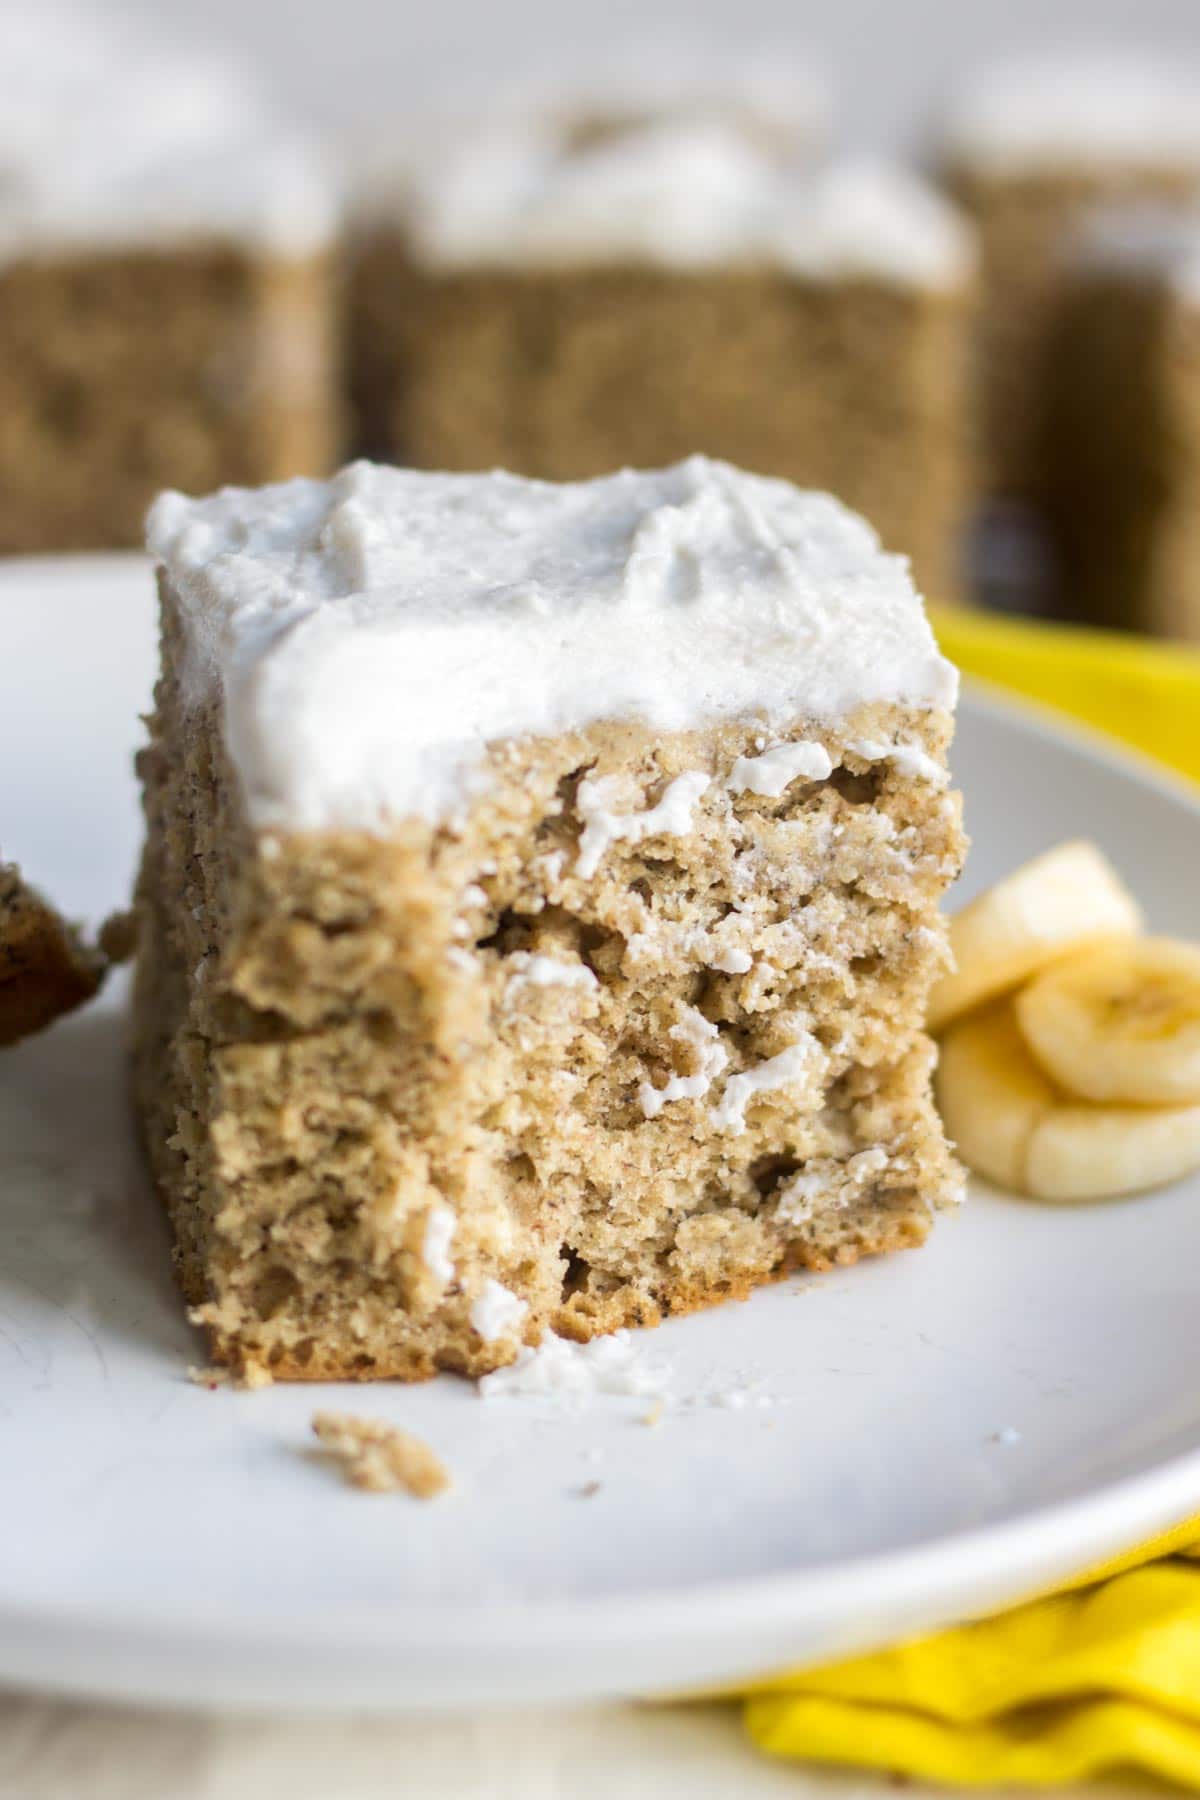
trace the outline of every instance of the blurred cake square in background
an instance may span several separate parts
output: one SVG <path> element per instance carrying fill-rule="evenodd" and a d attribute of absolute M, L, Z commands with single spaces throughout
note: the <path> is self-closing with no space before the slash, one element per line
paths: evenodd
<path fill-rule="evenodd" d="M 1200 641 L 1200 357 L 1200 210 L 1163 208 L 1116 209 L 1094 216 L 1076 246 L 1057 329 L 1047 394 L 1052 475 L 1049 508 L 1062 569 L 1064 598 L 1076 616 L 1099 623 Z"/>
<path fill-rule="evenodd" d="M 5 71 L 5 98 L 0 110 L 0 552 L 138 544 L 147 503 L 164 484 L 204 490 L 224 481 L 258 481 L 325 468 L 336 456 L 339 412 L 332 257 L 337 221 L 330 184 L 308 146 L 282 124 L 241 70 L 215 57 L 165 45 L 121 17 L 68 8 L 0 9 L 0 55 Z"/>
<path fill-rule="evenodd" d="M 582 479 L 622 465 L 660 466 L 698 450 L 837 494 L 873 520 L 887 548 L 909 554 L 926 591 L 946 597 L 958 590 L 965 519 L 972 496 L 969 373 L 975 262 L 972 230 L 930 185 L 895 166 L 858 161 L 809 170 L 786 163 L 727 118 L 673 118 L 598 135 L 540 117 L 482 131 L 413 176 L 403 195 L 361 226 L 351 273 L 351 331 L 361 448 L 425 468 L 503 467 L 549 479 Z"/>
<path fill-rule="evenodd" d="M 812 159 L 827 143 L 833 108 L 829 75 L 815 59 L 798 54 L 795 45 L 739 39 L 725 43 L 693 33 L 686 40 L 640 33 L 637 39 L 574 66 L 559 57 L 527 64 L 521 77 L 490 86 L 492 123 L 533 119 L 582 143 L 659 124 L 713 123 L 729 127 L 783 162 Z"/>
<path fill-rule="evenodd" d="M 983 294 L 980 351 L 980 403 L 986 480 L 992 494 L 1041 502 L 1052 477 L 1043 401 L 1066 264 L 1075 230 L 1093 207 L 1106 203 L 1171 201 L 1189 195 L 1200 178 L 1200 71 L 1128 51 L 999 64 L 964 80 L 942 123 L 937 158 L 948 187 L 979 227 Z"/>

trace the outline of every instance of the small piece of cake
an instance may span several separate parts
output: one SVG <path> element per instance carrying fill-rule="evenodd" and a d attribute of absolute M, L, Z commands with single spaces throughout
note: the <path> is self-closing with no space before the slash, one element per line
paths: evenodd
<path fill-rule="evenodd" d="M 1100 214 L 1083 234 L 1064 296 L 1047 396 L 1050 463 L 1049 510 L 1060 564 L 1063 601 L 1079 619 L 1200 642 L 1200 213 L 1159 208 Z"/>
<path fill-rule="evenodd" d="M 965 82 L 945 122 L 938 156 L 951 192 L 980 228 L 983 304 L 980 332 L 980 380 L 986 481 L 991 492 L 1004 498 L 1041 501 L 1048 481 L 1042 396 L 1051 371 L 1051 352 L 1064 269 L 1063 251 L 1091 207 L 1108 202 L 1172 199 L 1190 193 L 1200 180 L 1200 75 L 1179 65 L 1150 62 L 1128 53 L 998 65 Z"/>
<path fill-rule="evenodd" d="M 23 880 L 16 866 L 0 864 L 0 1046 L 7 1046 L 39 1030 L 92 997 L 100 986 L 104 967 L 103 958 L 83 944 L 77 933 Z"/>
<path fill-rule="evenodd" d="M 405 1491 L 417 1499 L 430 1500 L 452 1485 L 446 1466 L 425 1441 L 386 1421 L 364 1418 L 347 1413 L 323 1411 L 314 1414 L 311 1426 L 323 1449 L 342 1464 L 350 1483 L 369 1492 Z"/>
<path fill-rule="evenodd" d="M 0 23 L 0 58 L 7 95 L 0 146 L 0 551 L 9 553 L 140 544 L 149 500 L 166 484 L 202 490 L 224 481 L 262 482 L 296 473 L 323 473 L 336 461 L 340 435 L 332 249 L 337 223 L 331 190 L 308 150 L 276 126 L 234 70 L 143 42 L 117 21 L 48 8 L 10 8 Z"/>
<path fill-rule="evenodd" d="M 772 1276 L 918 1242 L 959 1185 L 930 1097 L 925 1001 L 945 951 L 937 904 L 963 856 L 959 803 L 946 781 L 956 675 L 938 653 L 903 560 L 883 554 L 870 527 L 829 497 L 700 459 L 575 485 L 353 465 L 333 479 L 156 503 L 148 538 L 161 567 L 163 667 L 142 768 L 148 835 L 139 893 L 135 1084 L 145 1143 L 172 1222 L 182 1283 L 217 1361 L 286 1378 L 423 1378 L 444 1367 L 479 1375 L 549 1328 L 577 1339 L 745 1293 Z"/>
<path fill-rule="evenodd" d="M 370 452 L 429 468 L 503 467 L 552 480 L 590 477 L 620 465 L 657 466 L 698 450 L 837 494 L 871 519 L 886 546 L 909 555 L 926 590 L 948 598 L 958 592 L 964 521 L 974 493 L 969 406 L 973 249 L 971 233 L 933 189 L 897 168 L 857 162 L 801 177 L 726 124 L 668 125 L 580 142 L 546 128 L 485 138 L 450 157 L 362 239 L 350 283 L 360 430 Z"/>

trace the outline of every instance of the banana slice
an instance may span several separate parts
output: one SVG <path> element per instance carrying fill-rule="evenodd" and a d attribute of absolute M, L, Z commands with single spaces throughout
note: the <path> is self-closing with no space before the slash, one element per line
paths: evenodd
<path fill-rule="evenodd" d="M 1165 1185 L 1200 1168 L 1200 1105 L 1145 1108 L 1064 1103 L 1039 1120 L 1027 1149 L 1024 1191 L 1036 1198 L 1052 1201 L 1080 1201 L 1128 1195 Z"/>
<path fill-rule="evenodd" d="M 1038 1062 L 1066 1091 L 1088 1100 L 1156 1105 L 1200 1102 L 1200 946 L 1163 938 L 1115 942 L 1074 955 L 1038 976 L 1015 1000 L 1018 1024 Z"/>
<path fill-rule="evenodd" d="M 1036 1065 L 1018 1029 L 1010 1001 L 1004 1000 L 990 1005 L 951 1026 L 941 1044 L 936 1076 L 936 1096 L 946 1130 L 967 1167 L 1004 1187 L 1024 1191 L 1027 1149 L 1038 1121 L 1057 1103 L 1054 1086 Z"/>
<path fill-rule="evenodd" d="M 943 1040 L 936 1080 L 938 1102 L 946 1129 L 968 1167 L 1000 1185 L 1045 1201 L 1070 1201 L 1106 1198 L 1160 1186 L 1200 1167 L 1200 1105 L 1146 1108 L 1086 1104 L 1064 1094 L 1036 1063 L 1017 1023 L 1013 1002 L 1005 998 L 953 1024 Z"/>
<path fill-rule="evenodd" d="M 1083 840 L 1063 844 L 1028 863 L 976 899 L 950 920 L 949 936 L 956 967 L 936 984 L 930 999 L 927 1021 L 930 1031 L 939 1031 L 953 1018 L 998 995 L 1007 992 L 1076 948 L 1137 933 L 1141 925 L 1140 909 L 1100 850 Z"/>

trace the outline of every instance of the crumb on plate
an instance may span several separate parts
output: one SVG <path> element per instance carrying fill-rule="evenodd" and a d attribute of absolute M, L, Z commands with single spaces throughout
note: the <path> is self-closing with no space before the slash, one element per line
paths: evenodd
<path fill-rule="evenodd" d="M 349 1482 L 367 1491 L 380 1492 L 403 1490 L 418 1499 L 431 1499 L 450 1486 L 450 1473 L 435 1452 L 418 1437 L 385 1421 L 336 1412 L 316 1412 L 311 1425 L 323 1448 L 340 1462 Z"/>

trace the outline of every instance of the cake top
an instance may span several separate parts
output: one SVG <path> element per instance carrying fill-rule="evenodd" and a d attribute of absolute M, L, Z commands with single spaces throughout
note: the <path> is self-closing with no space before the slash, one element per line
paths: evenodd
<path fill-rule="evenodd" d="M 1072 264 L 1078 269 L 1162 283 L 1189 303 L 1200 303 L 1200 210 L 1168 207 L 1123 206 L 1099 209 L 1090 216 L 1079 235 Z"/>
<path fill-rule="evenodd" d="M 743 38 L 726 41 L 705 37 L 694 28 L 685 36 L 654 32 L 623 39 L 606 51 L 590 45 L 584 57 L 556 55 L 539 65 L 524 61 L 521 74 L 504 92 L 503 105 L 511 118 L 537 116 L 571 129 L 580 125 L 725 122 L 793 156 L 809 151 L 828 129 L 832 106 L 829 74 L 813 61 L 797 55 L 794 44 L 757 42 L 749 48 Z M 495 94 L 495 73 L 489 69 L 489 85 Z"/>
<path fill-rule="evenodd" d="M 838 164 L 806 176 L 785 168 L 737 129 L 715 122 L 660 124 L 573 146 L 551 131 L 530 128 L 482 137 L 415 185 L 411 200 L 411 236 L 416 255 L 429 266 L 562 266 L 630 261 L 685 269 L 766 263 L 817 278 L 865 275 L 905 284 L 957 284 L 971 272 L 974 245 L 968 226 L 927 183 L 898 167 L 866 161 Z"/>
<path fill-rule="evenodd" d="M 396 817 L 453 818 L 475 791 L 486 746 L 509 738 L 554 736 L 604 720 L 635 720 L 668 732 L 739 718 L 794 725 L 798 717 L 834 720 L 861 704 L 887 700 L 931 707 L 953 705 L 957 676 L 938 651 L 903 558 L 884 554 L 872 529 L 832 498 L 698 457 L 658 472 L 625 471 L 590 482 L 556 485 L 503 474 L 431 474 L 356 462 L 327 482 L 301 479 L 256 490 L 229 488 L 199 501 L 167 492 L 151 510 L 147 539 L 181 603 L 187 649 L 183 679 L 194 704 L 223 693 L 227 742 L 256 826 L 382 830 Z"/>
<path fill-rule="evenodd" d="M 968 167 L 999 173 L 1129 165 L 1174 167 L 1200 164 L 1200 67 L 1137 56 L 1127 51 L 1006 63 L 982 72 L 965 84 L 944 122 L 944 148 L 952 159 Z"/>
<path fill-rule="evenodd" d="M 280 124 L 243 69 L 211 54 L 187 51 L 141 35 L 122 17 L 111 19 L 49 2 L 38 6 L 0 9 L 0 61 L 5 73 L 5 100 L 0 112 L 0 258 L 62 246 L 170 244 L 195 238 L 248 239 L 285 252 L 305 253 L 328 241 L 335 226 L 333 195 L 313 153 Z"/>
<path fill-rule="evenodd" d="M 424 108 L 407 107 L 382 130 L 373 125 L 344 139 L 355 215 L 368 221 L 401 213 L 413 186 L 473 143 L 533 134 L 561 147 L 597 142 L 655 126 L 723 126 L 781 162 L 799 163 L 826 137 L 832 107 L 828 73 L 796 53 L 794 45 L 718 41 L 704 36 L 693 24 L 687 35 L 644 31 L 607 46 L 589 45 L 564 54 L 562 45 L 540 61 L 523 53 L 518 68 L 506 72 L 489 59 L 486 69 L 456 69 L 453 89 Z"/>

